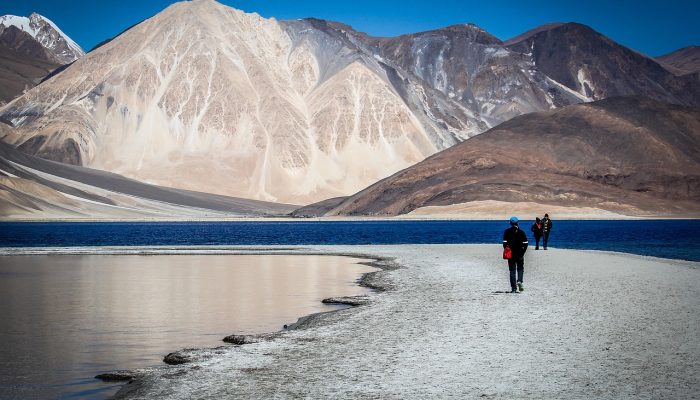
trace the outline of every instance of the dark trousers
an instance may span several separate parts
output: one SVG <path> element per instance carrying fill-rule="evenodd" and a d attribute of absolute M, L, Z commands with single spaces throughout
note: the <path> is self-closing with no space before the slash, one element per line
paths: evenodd
<path fill-rule="evenodd" d="M 536 245 L 535 249 L 538 250 L 539 248 L 539 244 L 542 237 L 541 235 L 535 235 Z"/>
<path fill-rule="evenodd" d="M 524 256 L 519 258 L 513 258 L 508 260 L 509 271 L 510 273 L 510 280 L 511 288 L 514 289 L 516 288 L 516 266 L 517 268 L 517 278 L 518 276 L 517 282 L 523 282 L 524 266 Z"/>
<path fill-rule="evenodd" d="M 549 236 L 550 232 L 549 231 L 545 231 L 543 234 L 543 247 L 546 251 L 548 244 Z"/>

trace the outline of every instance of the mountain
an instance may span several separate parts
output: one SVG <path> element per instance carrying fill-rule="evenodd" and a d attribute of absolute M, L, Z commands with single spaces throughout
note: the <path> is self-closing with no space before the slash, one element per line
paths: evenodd
<path fill-rule="evenodd" d="M 61 65 L 46 59 L 45 54 L 45 49 L 28 34 L 13 26 L 0 32 L 0 105 L 7 103 L 23 93 L 27 89 L 32 87 Z"/>
<path fill-rule="evenodd" d="M 47 51 L 45 56 L 49 61 L 53 61 L 58 64 L 69 64 L 85 54 L 81 47 L 74 42 L 71 38 L 61 31 L 57 25 L 47 18 L 36 13 L 32 13 L 29 17 L 25 17 L 10 15 L 0 16 L 0 35 L 5 30 L 11 27 L 14 27 L 29 35 Z"/>
<path fill-rule="evenodd" d="M 693 74 L 694 73 L 700 72 L 700 46 L 690 46 L 683 48 L 656 58 L 661 64 L 672 72 L 677 75 Z"/>
<path fill-rule="evenodd" d="M 71 62 L 83 54 L 82 50 L 47 19 L 37 14 L 32 14 L 29 18 L 7 15 L 0 17 L 0 105 L 7 103 L 39 83 L 47 76 L 61 66 Z"/>
<path fill-rule="evenodd" d="M 291 205 L 272 203 L 166 188 L 134 181 L 116 174 L 46 160 L 27 155 L 0 141 L 0 214 L 3 218 L 20 219 L 138 219 L 149 218 L 172 219 L 251 217 L 285 215 L 297 207 Z"/>
<path fill-rule="evenodd" d="M 587 99 L 554 81 L 538 71 L 528 56 L 511 51 L 503 46 L 500 40 L 473 24 L 455 25 L 435 30 L 389 38 L 375 38 L 354 30 L 347 25 L 309 18 L 302 20 L 283 22 L 293 37 L 304 37 L 311 41 L 324 45 L 332 41 L 347 49 L 348 53 L 360 58 L 369 65 L 376 65 L 375 71 L 387 75 L 391 84 L 420 121 L 429 131 L 442 132 L 443 148 L 478 134 L 516 115 L 580 102 Z"/>
<path fill-rule="evenodd" d="M 509 46 L 523 41 L 530 38 L 538 33 L 548 31 L 566 24 L 559 22 L 550 23 L 544 24 L 529 30 L 503 42 L 504 45 Z"/>
<path fill-rule="evenodd" d="M 345 48 L 313 47 L 317 44 L 304 38 L 292 38 L 280 23 L 205 0 L 177 3 L 82 57 L 64 71 L 0 110 L 1 117 L 18 128 L 2 139 L 28 153 L 53 160 L 110 171 L 154 184 L 240 197 L 292 203 L 305 203 L 327 197 L 344 195 L 414 163 L 455 142 L 446 132 L 426 130 L 403 101 L 375 59 L 357 57 Z"/>
<path fill-rule="evenodd" d="M 661 102 L 641 97 L 616 97 L 517 117 L 478 136 L 456 145 L 373 185 L 325 209 L 310 210 L 327 215 L 399 215 L 430 206 L 435 213 L 456 207 L 469 208 L 470 203 L 497 206 L 506 212 L 524 203 L 539 204 L 541 209 L 552 206 L 596 209 L 630 215 L 700 215 L 700 110 Z"/>
<path fill-rule="evenodd" d="M 97 47 L 57 75 L 0 109 L 0 119 L 12 126 L 1 139 L 28 154 L 61 162 L 109 171 L 151 184 L 245 198 L 301 204 L 347 195 L 516 116 L 584 102 L 614 93 L 619 74 L 642 75 L 624 82 L 624 90 L 675 103 L 699 105 L 693 81 L 670 74 L 656 62 L 610 41 L 592 30 L 566 24 L 539 30 L 516 43 L 505 44 L 473 23 L 391 38 L 375 38 L 339 23 L 315 19 L 279 21 L 241 12 L 209 0 L 177 3 Z M 583 51 L 553 46 L 545 58 L 539 50 L 541 36 L 550 47 L 550 34 L 559 37 L 574 48 L 581 39 Z M 577 87 L 579 80 L 569 80 L 568 72 L 581 70 L 589 89 Z M 563 74 L 551 60 L 563 57 L 569 68 Z M 608 62 L 608 50 L 624 55 L 626 61 Z M 590 64 L 604 72 L 586 75 Z M 568 28 L 581 34 L 568 35 Z M 590 44 L 607 43 L 608 48 Z"/>
<path fill-rule="evenodd" d="M 509 41 L 508 49 L 524 54 L 529 54 L 540 71 L 556 81 L 591 100 L 598 100 L 614 96 L 640 95 L 671 103 L 693 106 L 700 106 L 700 79 L 694 76 L 678 77 L 668 71 L 655 60 L 618 44 L 588 27 L 577 23 L 551 24 L 544 29 L 532 31 L 517 42 Z"/>

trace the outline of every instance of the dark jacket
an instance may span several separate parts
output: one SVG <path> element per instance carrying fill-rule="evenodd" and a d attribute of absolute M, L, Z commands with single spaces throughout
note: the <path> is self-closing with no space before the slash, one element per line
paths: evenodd
<path fill-rule="evenodd" d="M 547 232 L 551 231 L 552 227 L 552 221 L 550 218 L 546 217 L 542 219 L 543 231 L 545 232 Z"/>
<path fill-rule="evenodd" d="M 526 235 L 524 231 L 520 229 L 516 226 L 512 226 L 504 231 L 503 240 L 503 247 L 510 247 L 514 259 L 522 258 L 527 250 L 528 244 L 528 240 Z"/>
<path fill-rule="evenodd" d="M 531 230 L 534 234 L 535 237 L 541 237 L 543 234 L 543 227 L 544 227 L 542 223 L 539 223 L 539 224 L 536 222 L 532 224 Z"/>

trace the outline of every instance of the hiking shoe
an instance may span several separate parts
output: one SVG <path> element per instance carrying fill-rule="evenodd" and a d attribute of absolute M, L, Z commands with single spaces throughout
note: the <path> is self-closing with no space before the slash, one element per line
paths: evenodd
<path fill-rule="evenodd" d="M 512 288 L 511 292 L 509 293 L 518 293 L 518 289 L 516 288 Z"/>
<path fill-rule="evenodd" d="M 517 286 L 519 291 L 522 292 L 524 291 L 524 286 L 522 282 L 517 282 Z"/>

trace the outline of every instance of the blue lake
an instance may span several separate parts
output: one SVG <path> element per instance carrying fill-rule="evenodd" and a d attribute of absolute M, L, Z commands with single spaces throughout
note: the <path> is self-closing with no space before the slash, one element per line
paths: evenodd
<path fill-rule="evenodd" d="M 301 221 L 193 222 L 43 222 L 39 223 L 7 222 L 0 223 L 0 247 L 81 246 L 231 245 L 330 245 L 339 244 L 500 243 L 503 230 L 509 225 L 505 222 L 493 221 Z M 550 246 L 560 248 L 607 250 L 669 258 L 700 261 L 700 220 L 555 221 L 550 239 Z M 530 234 L 531 221 L 522 221 L 520 226 Z"/>

